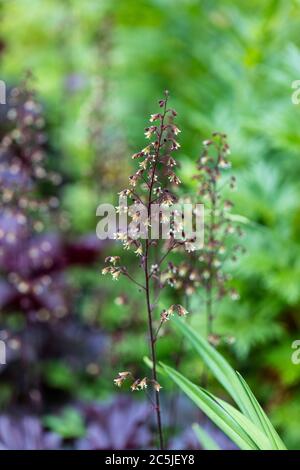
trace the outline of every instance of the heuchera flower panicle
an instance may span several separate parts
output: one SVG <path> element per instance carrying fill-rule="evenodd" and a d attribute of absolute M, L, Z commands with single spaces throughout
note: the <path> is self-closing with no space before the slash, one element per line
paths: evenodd
<path fill-rule="evenodd" d="M 132 155 L 132 160 L 139 162 L 136 170 L 129 178 L 129 187 L 122 190 L 119 195 L 130 199 L 135 206 L 133 211 L 131 208 L 124 210 L 120 205 L 117 209 L 119 213 L 126 213 L 135 222 L 139 221 L 139 216 L 142 212 L 147 215 L 140 222 L 143 226 L 143 230 L 148 236 L 137 239 L 130 231 L 123 232 L 119 229 L 116 234 L 116 239 L 120 241 L 125 249 L 133 250 L 138 259 L 138 264 L 143 273 L 144 281 L 136 280 L 126 266 L 121 265 L 119 257 L 110 256 L 106 258 L 106 265 L 103 269 L 102 274 L 111 274 L 113 279 L 118 279 L 121 275 L 125 276 L 138 287 L 145 297 L 149 339 L 152 365 L 152 379 L 145 377 L 141 379 L 135 378 L 129 373 L 119 374 L 115 381 L 116 386 L 121 386 L 130 376 L 133 381 L 130 388 L 133 391 L 146 389 L 148 384 L 152 384 L 155 396 L 153 402 L 156 415 L 160 448 L 163 448 L 163 438 L 159 394 L 161 387 L 157 380 L 156 363 L 156 343 L 159 331 L 165 320 L 176 313 L 180 316 L 185 316 L 187 312 L 181 305 L 174 305 L 167 310 L 166 317 L 162 315 L 158 317 L 158 326 L 155 333 L 154 327 L 155 321 L 154 315 L 156 308 L 159 294 L 164 285 L 159 278 L 163 264 L 171 251 L 181 245 L 181 241 L 176 241 L 172 235 L 174 228 L 174 220 L 170 225 L 170 237 L 165 244 L 151 238 L 152 204 L 170 205 L 178 200 L 172 189 L 182 183 L 174 171 L 177 163 L 174 154 L 181 146 L 176 139 L 181 130 L 173 123 L 177 114 L 175 110 L 168 107 L 169 94 L 166 90 L 164 99 L 159 100 L 161 111 L 150 116 L 150 124 L 145 130 L 145 137 L 149 142 L 146 147 Z M 156 297 L 152 299 L 152 292 L 156 292 Z"/>

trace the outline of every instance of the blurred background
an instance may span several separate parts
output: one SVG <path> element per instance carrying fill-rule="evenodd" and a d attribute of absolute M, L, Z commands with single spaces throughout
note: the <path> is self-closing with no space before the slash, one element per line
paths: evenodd
<path fill-rule="evenodd" d="M 24 173 L 15 179 L 2 166 L 11 159 L 12 146 L 7 134 L 14 129 L 15 111 L 10 112 L 10 105 L 0 105 L 1 138 L 5 140 L 7 152 L 1 156 L 2 207 L 0 213 L 1 276 L 0 285 L 0 338 L 7 344 L 7 365 L 0 365 L 0 448 L 21 448 L 132 449 L 153 447 L 151 407 L 142 394 L 114 388 L 113 379 L 120 370 L 143 368 L 142 357 L 146 354 L 144 305 L 139 293 L 128 287 L 126 278 L 114 283 L 100 275 L 105 256 L 119 249 L 95 238 L 96 208 L 100 202 L 117 203 L 117 192 L 124 189 L 132 168 L 131 154 L 144 147 L 144 130 L 149 114 L 157 111 L 157 102 L 166 88 L 170 91 L 172 107 L 177 110 L 180 135 L 179 173 L 185 190 L 193 189 L 191 179 L 203 140 L 216 130 L 227 133 L 232 152 L 232 163 L 238 186 L 232 197 L 235 203 L 235 212 L 250 219 L 244 242 L 247 251 L 232 268 L 233 282 L 240 295 L 238 302 L 224 301 L 218 308 L 217 332 L 235 337 L 232 345 L 223 345 L 223 352 L 251 385 L 289 449 L 300 449 L 300 367 L 291 362 L 291 343 L 300 336 L 300 106 L 291 104 L 292 82 L 300 79 L 300 1 L 269 0 L 252 2 L 197 0 L 64 0 L 1 0 L 0 79 L 6 82 L 8 92 L 21 84 L 26 73 L 31 72 L 30 85 L 36 94 L 14 96 L 24 132 L 19 141 L 18 154 L 24 153 L 29 162 Z M 190 426 L 194 421 L 201 421 L 224 449 L 234 447 L 166 382 L 162 394 L 169 448 L 200 448 Z M 178 339 L 167 333 L 158 344 L 159 358 L 172 364 L 178 355 Z M 180 369 L 191 379 L 201 376 L 202 366 L 188 349 L 182 353 Z M 204 330 L 201 298 L 196 295 L 192 298 L 193 324 L 200 332 Z M 35 201 L 24 201 L 21 213 L 13 205 L 12 191 L 20 199 L 28 183 Z M 26 134 L 26 119 L 35 119 L 36 129 L 33 135 Z M 165 294 L 166 302 L 175 298 L 172 290 Z M 46 172 L 52 185 L 40 181 Z M 174 418 L 174 399 L 178 413 Z M 22 226 L 24 213 L 28 223 Z M 211 380 L 211 390 L 218 388 Z M 32 213 L 39 209 L 42 217 Z"/>

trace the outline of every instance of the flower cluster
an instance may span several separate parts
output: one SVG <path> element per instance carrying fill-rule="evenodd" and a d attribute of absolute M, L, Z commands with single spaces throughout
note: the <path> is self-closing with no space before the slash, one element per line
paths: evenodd
<path fill-rule="evenodd" d="M 123 384 L 127 379 L 131 379 L 131 383 L 132 382 L 130 387 L 132 391 L 137 391 L 147 389 L 149 383 L 153 388 L 156 392 L 159 392 L 162 387 L 161 386 L 156 380 L 150 379 L 146 377 L 145 377 L 141 379 L 135 379 L 129 371 L 124 371 L 126 372 L 119 372 L 117 377 L 114 380 L 114 382 L 117 387 L 121 387 Z"/>
<path fill-rule="evenodd" d="M 177 115 L 175 110 L 167 106 L 169 93 L 165 91 L 165 98 L 159 101 L 161 112 L 150 115 L 150 124 L 155 123 L 145 128 L 145 137 L 151 141 L 146 147 L 132 155 L 132 160 L 139 160 L 139 165 L 135 173 L 129 177 L 129 187 L 119 192 L 120 197 L 129 198 L 133 204 L 129 207 L 121 202 L 116 209 L 118 213 L 128 215 L 134 223 L 139 224 L 140 234 L 144 229 L 145 238 L 150 239 L 149 244 L 159 252 L 157 241 L 152 241 L 148 232 L 151 227 L 151 222 L 156 221 L 155 217 L 160 218 L 163 224 L 163 216 L 151 213 L 151 206 L 155 204 L 170 206 L 176 202 L 177 198 L 171 187 L 180 184 L 180 180 L 173 170 L 177 163 L 172 154 L 181 147 L 175 138 L 180 132 L 179 128 L 174 124 L 174 119 Z M 126 250 L 133 250 L 140 260 L 141 266 L 145 267 L 146 246 L 148 242 L 140 238 L 136 237 L 133 229 L 124 232 L 119 228 L 115 236 L 116 240 L 120 241 Z M 113 280 L 117 280 L 122 273 L 129 277 L 126 267 L 117 266 L 112 257 L 107 257 L 105 262 L 112 264 L 103 268 L 102 274 L 111 274 Z M 166 250 L 170 252 L 180 245 L 181 241 L 175 241 L 172 235 L 175 229 L 174 214 L 171 212 L 170 233 L 170 238 L 166 244 Z M 152 265 L 150 277 L 162 287 L 158 275 L 165 257 L 158 258 L 158 263 Z"/>
<path fill-rule="evenodd" d="M 183 317 L 187 315 L 189 313 L 188 312 L 184 307 L 179 304 L 173 304 L 175 305 L 171 305 L 167 310 L 163 310 L 161 314 L 161 323 L 168 321 L 176 312 L 178 316 Z"/>
<path fill-rule="evenodd" d="M 159 105 L 162 109 L 161 113 L 152 114 L 149 121 L 156 124 L 145 128 L 145 137 L 151 141 L 147 146 L 138 152 L 132 155 L 132 159 L 138 161 L 138 167 L 135 172 L 129 178 L 129 187 L 121 191 L 119 195 L 125 197 L 129 197 L 135 205 L 134 210 L 127 212 L 133 221 L 137 222 L 139 214 L 138 207 L 142 210 L 146 210 L 148 217 L 143 217 L 142 224 L 147 232 L 150 225 L 150 221 L 151 205 L 155 203 L 162 205 L 170 205 L 176 202 L 177 198 L 169 186 L 178 186 L 181 182 L 174 170 L 177 163 L 172 154 L 179 149 L 180 145 L 175 138 L 180 132 L 179 128 L 173 123 L 173 119 L 177 114 L 175 110 L 167 107 L 168 97 L 168 92 L 166 92 L 165 99 L 159 101 Z M 116 238 L 122 241 L 125 248 L 134 248 L 141 257 L 143 252 L 139 243 L 128 234 L 128 233 L 116 233 Z M 117 207 L 118 212 L 123 211 L 122 207 Z"/>
<path fill-rule="evenodd" d="M 213 337 L 212 325 L 214 316 L 213 308 L 215 303 L 228 295 L 232 300 L 236 300 L 240 297 L 234 288 L 230 287 L 231 276 L 224 267 L 227 261 L 236 261 L 238 254 L 245 251 L 243 246 L 236 242 L 236 238 L 243 235 L 241 228 L 235 224 L 231 211 L 233 204 L 228 198 L 223 195 L 227 186 L 229 190 L 234 190 L 236 181 L 234 175 L 227 179 L 223 178 L 223 173 L 231 167 L 229 159 L 230 151 L 225 134 L 213 133 L 211 139 L 203 142 L 203 151 L 197 164 L 198 173 L 194 177 L 199 183 L 197 197 L 189 196 L 185 198 L 184 202 L 191 203 L 195 202 L 204 204 L 205 210 L 204 248 L 199 252 L 193 249 L 193 240 L 189 244 L 185 243 L 185 249 L 190 254 L 181 262 L 176 264 L 169 262 L 166 268 L 160 273 L 159 278 L 161 285 L 168 285 L 177 290 L 180 295 L 189 296 L 197 292 L 201 296 L 204 291 L 207 316 L 208 336 Z"/>
<path fill-rule="evenodd" d="M 126 266 L 120 266 L 116 265 L 122 260 L 119 256 L 109 256 L 105 258 L 105 263 L 109 263 L 109 265 L 104 267 L 102 270 L 102 275 L 111 274 L 112 278 L 112 280 L 118 280 L 121 275 L 124 275 L 140 288 L 145 290 L 145 287 L 137 281 L 133 279 L 133 278 L 128 271 Z"/>
<path fill-rule="evenodd" d="M 176 264 L 169 262 L 167 267 L 161 274 L 161 282 L 168 285 L 184 294 L 189 296 L 195 293 L 201 284 L 201 276 L 199 270 L 195 268 L 193 264 L 186 261 L 183 261 Z"/>
<path fill-rule="evenodd" d="M 138 168 L 129 178 L 129 187 L 122 190 L 118 196 L 126 198 L 126 204 L 120 203 L 116 210 L 121 214 L 131 218 L 130 228 L 125 231 L 118 227 L 115 238 L 122 242 L 124 249 L 133 249 L 139 260 L 139 266 L 143 272 L 144 279 L 143 283 L 135 280 L 127 268 L 118 266 L 119 259 L 115 257 L 107 257 L 106 262 L 110 264 L 103 269 L 103 274 L 111 274 L 114 279 L 118 279 L 122 273 L 145 293 L 146 314 L 148 323 L 148 333 L 152 364 L 152 379 L 145 378 L 134 380 L 131 386 L 131 390 L 138 390 L 145 389 L 150 382 L 155 392 L 155 408 L 158 434 L 161 450 L 163 445 L 162 425 L 161 421 L 159 391 L 161 387 L 157 381 L 156 362 L 156 342 L 157 336 L 154 332 L 154 315 L 160 291 L 164 287 L 160 280 L 160 272 L 163 264 L 169 253 L 176 248 L 178 244 L 174 237 L 175 223 L 173 219 L 170 224 L 169 232 L 170 236 L 166 243 L 162 243 L 155 237 L 151 238 L 151 224 L 156 223 L 160 224 L 161 212 L 153 214 L 154 203 L 157 206 L 169 206 L 178 200 L 172 189 L 180 184 L 180 180 L 174 171 L 176 164 L 174 153 L 181 147 L 176 138 L 180 131 L 174 122 L 177 112 L 168 106 L 169 93 L 165 91 L 165 97 L 159 101 L 160 112 L 150 115 L 150 124 L 145 130 L 145 136 L 150 142 L 141 150 L 133 154 L 132 159 L 138 162 Z M 183 316 L 187 312 L 178 304 L 170 309 L 168 315 L 176 314 Z M 129 377 L 133 378 L 130 373 L 120 373 L 114 383 L 119 386 Z M 127 197 L 131 200 L 133 205 L 127 209 Z M 144 233 L 141 237 L 136 236 L 137 225 L 139 234 Z M 158 330 L 164 322 L 160 321 Z M 154 292 L 155 298 L 151 297 Z"/>
<path fill-rule="evenodd" d="M 213 307 L 214 302 L 229 294 L 233 301 L 239 299 L 236 291 L 229 287 L 230 276 L 224 269 L 225 262 L 230 259 L 236 261 L 238 252 L 244 252 L 244 248 L 236 242 L 234 235 L 241 237 L 243 233 L 239 226 L 236 227 L 230 212 L 233 206 L 233 202 L 223 196 L 226 184 L 231 190 L 235 189 L 236 180 L 234 176 L 224 181 L 222 177 L 223 172 L 229 169 L 231 165 L 229 158 L 230 150 L 225 134 L 215 132 L 210 139 L 203 142 L 203 150 L 198 163 L 198 174 L 194 177 L 199 183 L 198 193 L 205 206 L 207 216 L 205 223 L 205 240 L 204 247 L 198 260 L 194 260 L 196 271 L 194 275 L 196 281 L 204 287 L 206 294 L 207 325 L 208 335 L 212 335 L 214 314 Z"/>
<path fill-rule="evenodd" d="M 155 334 L 154 339 L 154 341 L 157 341 L 160 332 L 163 325 L 168 321 L 175 315 L 175 313 L 180 317 L 185 317 L 188 313 L 188 312 L 182 305 L 178 304 L 173 304 L 175 305 L 171 305 L 168 309 L 165 309 L 161 312 L 160 317 L 160 322 Z"/>
<path fill-rule="evenodd" d="M 108 273 L 112 275 L 112 279 L 114 280 L 118 280 L 122 272 L 122 268 L 116 266 L 116 263 L 120 261 L 120 257 L 118 256 L 109 256 L 105 258 L 105 263 L 110 263 L 113 265 L 111 266 L 107 266 L 101 270 L 103 275 L 109 274 Z"/>

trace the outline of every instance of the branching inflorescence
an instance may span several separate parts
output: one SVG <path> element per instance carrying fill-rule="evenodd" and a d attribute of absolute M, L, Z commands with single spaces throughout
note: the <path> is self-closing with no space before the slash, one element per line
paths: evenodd
<path fill-rule="evenodd" d="M 151 115 L 150 120 L 151 125 L 145 129 L 145 136 L 151 142 L 142 150 L 131 157 L 139 162 L 138 170 L 129 178 L 130 187 L 120 192 L 120 205 L 116 208 L 120 215 L 129 216 L 134 223 L 125 228 L 120 223 L 115 238 L 122 242 L 125 249 L 132 249 L 138 257 L 140 267 L 143 271 L 143 281 L 137 280 L 129 269 L 121 263 L 120 256 L 107 256 L 102 274 L 110 274 L 115 281 L 122 275 L 136 285 L 145 298 L 152 369 L 152 377 L 137 378 L 129 371 L 120 372 L 113 382 L 119 387 L 126 381 L 130 381 L 132 390 L 143 390 L 150 386 L 156 399 L 152 402 L 156 411 L 157 425 L 160 447 L 163 448 L 163 439 L 159 392 L 161 387 L 157 380 L 156 343 L 162 326 L 175 314 L 185 316 L 188 312 L 181 304 L 175 304 L 162 311 L 158 319 L 155 315 L 159 296 L 162 289 L 168 285 L 175 288 L 186 300 L 188 295 L 205 293 L 205 307 L 207 319 L 207 334 L 210 341 L 216 344 L 219 340 L 213 329 L 213 321 L 215 317 L 215 302 L 229 294 L 233 300 L 238 298 L 237 292 L 229 286 L 230 276 L 223 267 L 228 258 L 235 260 L 238 252 L 243 250 L 242 246 L 229 241 L 233 232 L 242 235 L 240 228 L 234 225 L 234 218 L 230 213 L 233 203 L 223 196 L 223 189 L 227 184 L 232 190 L 236 184 L 234 176 L 221 183 L 222 172 L 230 167 L 228 157 L 230 153 L 225 134 L 213 133 L 211 139 L 203 142 L 204 148 L 197 165 L 197 173 L 194 178 L 198 183 L 198 190 L 191 196 L 181 201 L 205 205 L 204 245 L 199 252 L 193 237 L 189 238 L 181 224 L 185 217 L 175 218 L 177 198 L 172 190 L 172 186 L 179 186 L 181 182 L 174 171 L 176 164 L 173 154 L 180 146 L 176 140 L 176 136 L 180 131 L 174 123 L 176 112 L 168 107 L 168 92 L 165 92 L 165 98 L 159 101 L 161 112 Z M 163 222 L 163 212 L 153 212 L 153 207 L 159 203 L 159 207 L 172 206 L 169 215 L 168 235 L 163 242 L 153 235 L 152 229 L 157 220 Z M 182 261 L 176 264 L 167 258 L 172 251 L 180 251 L 184 247 L 186 252 Z M 131 199 L 132 205 L 127 207 L 127 198 Z M 125 205 L 122 198 L 126 200 Z M 168 263 L 164 266 L 166 259 Z"/>
<path fill-rule="evenodd" d="M 120 213 L 126 211 L 133 221 L 138 221 L 139 215 L 139 208 L 145 212 L 147 216 L 142 221 L 145 236 L 137 239 L 130 231 L 125 232 L 119 229 L 115 237 L 122 242 L 125 249 L 132 249 L 138 257 L 140 267 L 143 271 L 143 282 L 137 281 L 126 266 L 120 266 L 120 257 L 110 256 L 106 258 L 107 266 L 102 270 L 103 274 L 111 274 L 113 279 L 118 279 L 121 275 L 125 276 L 139 288 L 145 298 L 148 326 L 148 332 L 152 366 L 152 378 L 136 378 L 128 371 L 120 372 L 115 380 L 116 386 L 121 386 L 125 380 L 132 380 L 131 390 L 138 390 L 145 389 L 148 385 L 152 386 L 154 397 L 153 403 L 156 413 L 157 425 L 160 448 L 163 448 L 163 438 L 159 392 L 161 387 L 157 380 L 156 342 L 162 325 L 174 314 L 181 316 L 187 315 L 186 309 L 180 305 L 174 305 L 162 311 L 158 319 L 154 317 L 160 291 L 164 286 L 160 279 L 160 274 L 163 264 L 170 252 L 179 246 L 181 242 L 174 238 L 172 223 L 168 239 L 163 242 L 152 238 L 150 234 L 153 221 L 152 208 L 154 204 L 170 206 L 177 200 L 172 190 L 172 186 L 178 186 L 180 181 L 174 170 L 176 162 L 173 156 L 180 146 L 176 139 L 176 137 L 180 131 L 173 121 L 177 114 L 175 110 L 168 108 L 168 92 L 165 92 L 165 96 L 159 103 L 161 111 L 151 115 L 150 120 L 151 125 L 145 129 L 145 136 L 151 142 L 142 150 L 131 157 L 139 162 L 139 168 L 129 179 L 130 183 L 129 188 L 122 190 L 119 196 L 130 198 L 135 207 L 134 211 L 121 206 L 117 208 Z"/>
<path fill-rule="evenodd" d="M 199 281 L 205 292 L 206 296 L 205 300 L 207 319 L 207 335 L 212 342 L 218 341 L 218 336 L 213 333 L 213 321 L 215 317 L 214 304 L 229 294 L 234 301 L 239 298 L 238 293 L 233 289 L 229 287 L 230 276 L 224 268 L 225 262 L 229 259 L 236 261 L 238 253 L 245 251 L 241 245 L 230 239 L 232 235 L 242 236 L 242 230 L 235 223 L 230 213 L 233 203 L 222 195 L 226 185 L 231 189 L 235 189 L 236 179 L 232 176 L 226 180 L 222 179 L 222 173 L 231 167 L 229 159 L 230 149 L 225 134 L 214 132 L 210 140 L 203 141 L 204 148 L 198 162 L 198 172 L 195 178 L 199 183 L 198 193 L 205 206 L 206 214 L 204 247 L 198 259 L 200 263 L 194 274 L 195 279 Z"/>
<path fill-rule="evenodd" d="M 213 329 L 213 324 L 216 313 L 216 303 L 220 301 L 226 296 L 230 296 L 232 300 L 236 300 L 240 297 L 234 288 L 230 287 L 231 277 L 226 268 L 227 260 L 236 261 L 238 253 L 244 251 L 243 247 L 236 243 L 236 236 L 240 237 L 243 233 L 231 212 L 234 203 L 224 196 L 226 189 L 234 190 L 236 182 L 234 175 L 226 179 L 222 176 L 231 166 L 229 159 L 230 151 L 225 134 L 214 132 L 210 140 L 203 141 L 203 150 L 197 164 L 197 173 L 194 177 L 199 186 L 192 195 L 187 195 L 182 202 L 199 204 L 200 202 L 205 208 L 204 238 L 203 245 L 200 251 L 194 249 L 194 244 L 185 245 L 185 252 L 182 260 L 175 264 L 170 260 L 165 270 L 161 274 L 161 280 L 175 289 L 179 297 L 185 298 L 187 303 L 189 296 L 194 295 L 201 296 L 204 292 L 204 303 L 206 312 L 207 334 L 209 340 L 216 345 L 220 339 Z"/>

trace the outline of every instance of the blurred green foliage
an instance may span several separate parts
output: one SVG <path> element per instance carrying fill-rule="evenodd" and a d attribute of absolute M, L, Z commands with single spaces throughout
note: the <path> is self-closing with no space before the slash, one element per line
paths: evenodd
<path fill-rule="evenodd" d="M 227 133 L 232 150 L 233 169 L 239 183 L 235 195 L 235 211 L 251 220 L 244 243 L 248 252 L 232 270 L 241 298 L 239 302 L 222 304 L 218 316 L 218 332 L 235 335 L 236 343 L 230 349 L 241 371 L 277 426 L 289 448 L 300 448 L 299 409 L 300 366 L 291 364 L 291 342 L 300 337 L 300 181 L 300 107 L 291 103 L 291 83 L 300 77 L 300 0 L 255 0 L 251 2 L 195 0 L 86 0 L 45 0 L 1 1 L 2 29 L 1 78 L 12 84 L 17 83 L 25 70 L 31 69 L 36 79 L 36 86 L 45 105 L 52 153 L 65 178 L 61 203 L 70 216 L 72 234 L 94 230 L 96 223 L 95 211 L 99 201 L 114 201 L 126 178 L 130 153 L 143 146 L 143 128 L 148 114 L 155 111 L 153 104 L 166 88 L 170 90 L 172 103 L 179 113 L 178 122 L 181 129 L 181 174 L 186 190 L 193 189 L 191 179 L 202 142 L 214 129 Z M 72 273 L 74 285 L 89 285 L 79 305 L 79 314 L 88 322 L 95 322 L 113 335 L 112 362 L 118 367 L 135 364 L 145 352 L 143 313 L 138 294 L 130 290 L 129 303 L 118 305 L 118 296 L 129 291 L 125 281 L 114 284 L 100 278 L 98 271 Z M 60 386 L 70 387 L 73 378 L 58 365 L 56 371 L 49 364 L 48 379 Z M 170 361 L 176 352 L 174 338 L 166 336 L 158 347 L 161 359 Z M 197 296 L 192 301 L 192 325 L 203 329 L 202 303 Z M 188 375 L 200 376 L 199 365 L 188 353 L 180 365 Z M 111 372 L 102 383 L 110 391 Z M 48 419 L 49 426 L 53 429 L 60 425 Z M 71 428 L 77 418 L 69 414 Z M 101 301 L 93 293 L 99 290 Z"/>
<path fill-rule="evenodd" d="M 66 439 L 74 438 L 83 436 L 85 433 L 85 429 L 83 421 L 81 416 L 77 410 L 70 408 L 66 408 L 64 411 L 62 416 L 45 416 L 44 421 L 45 426 L 59 435 Z"/>

